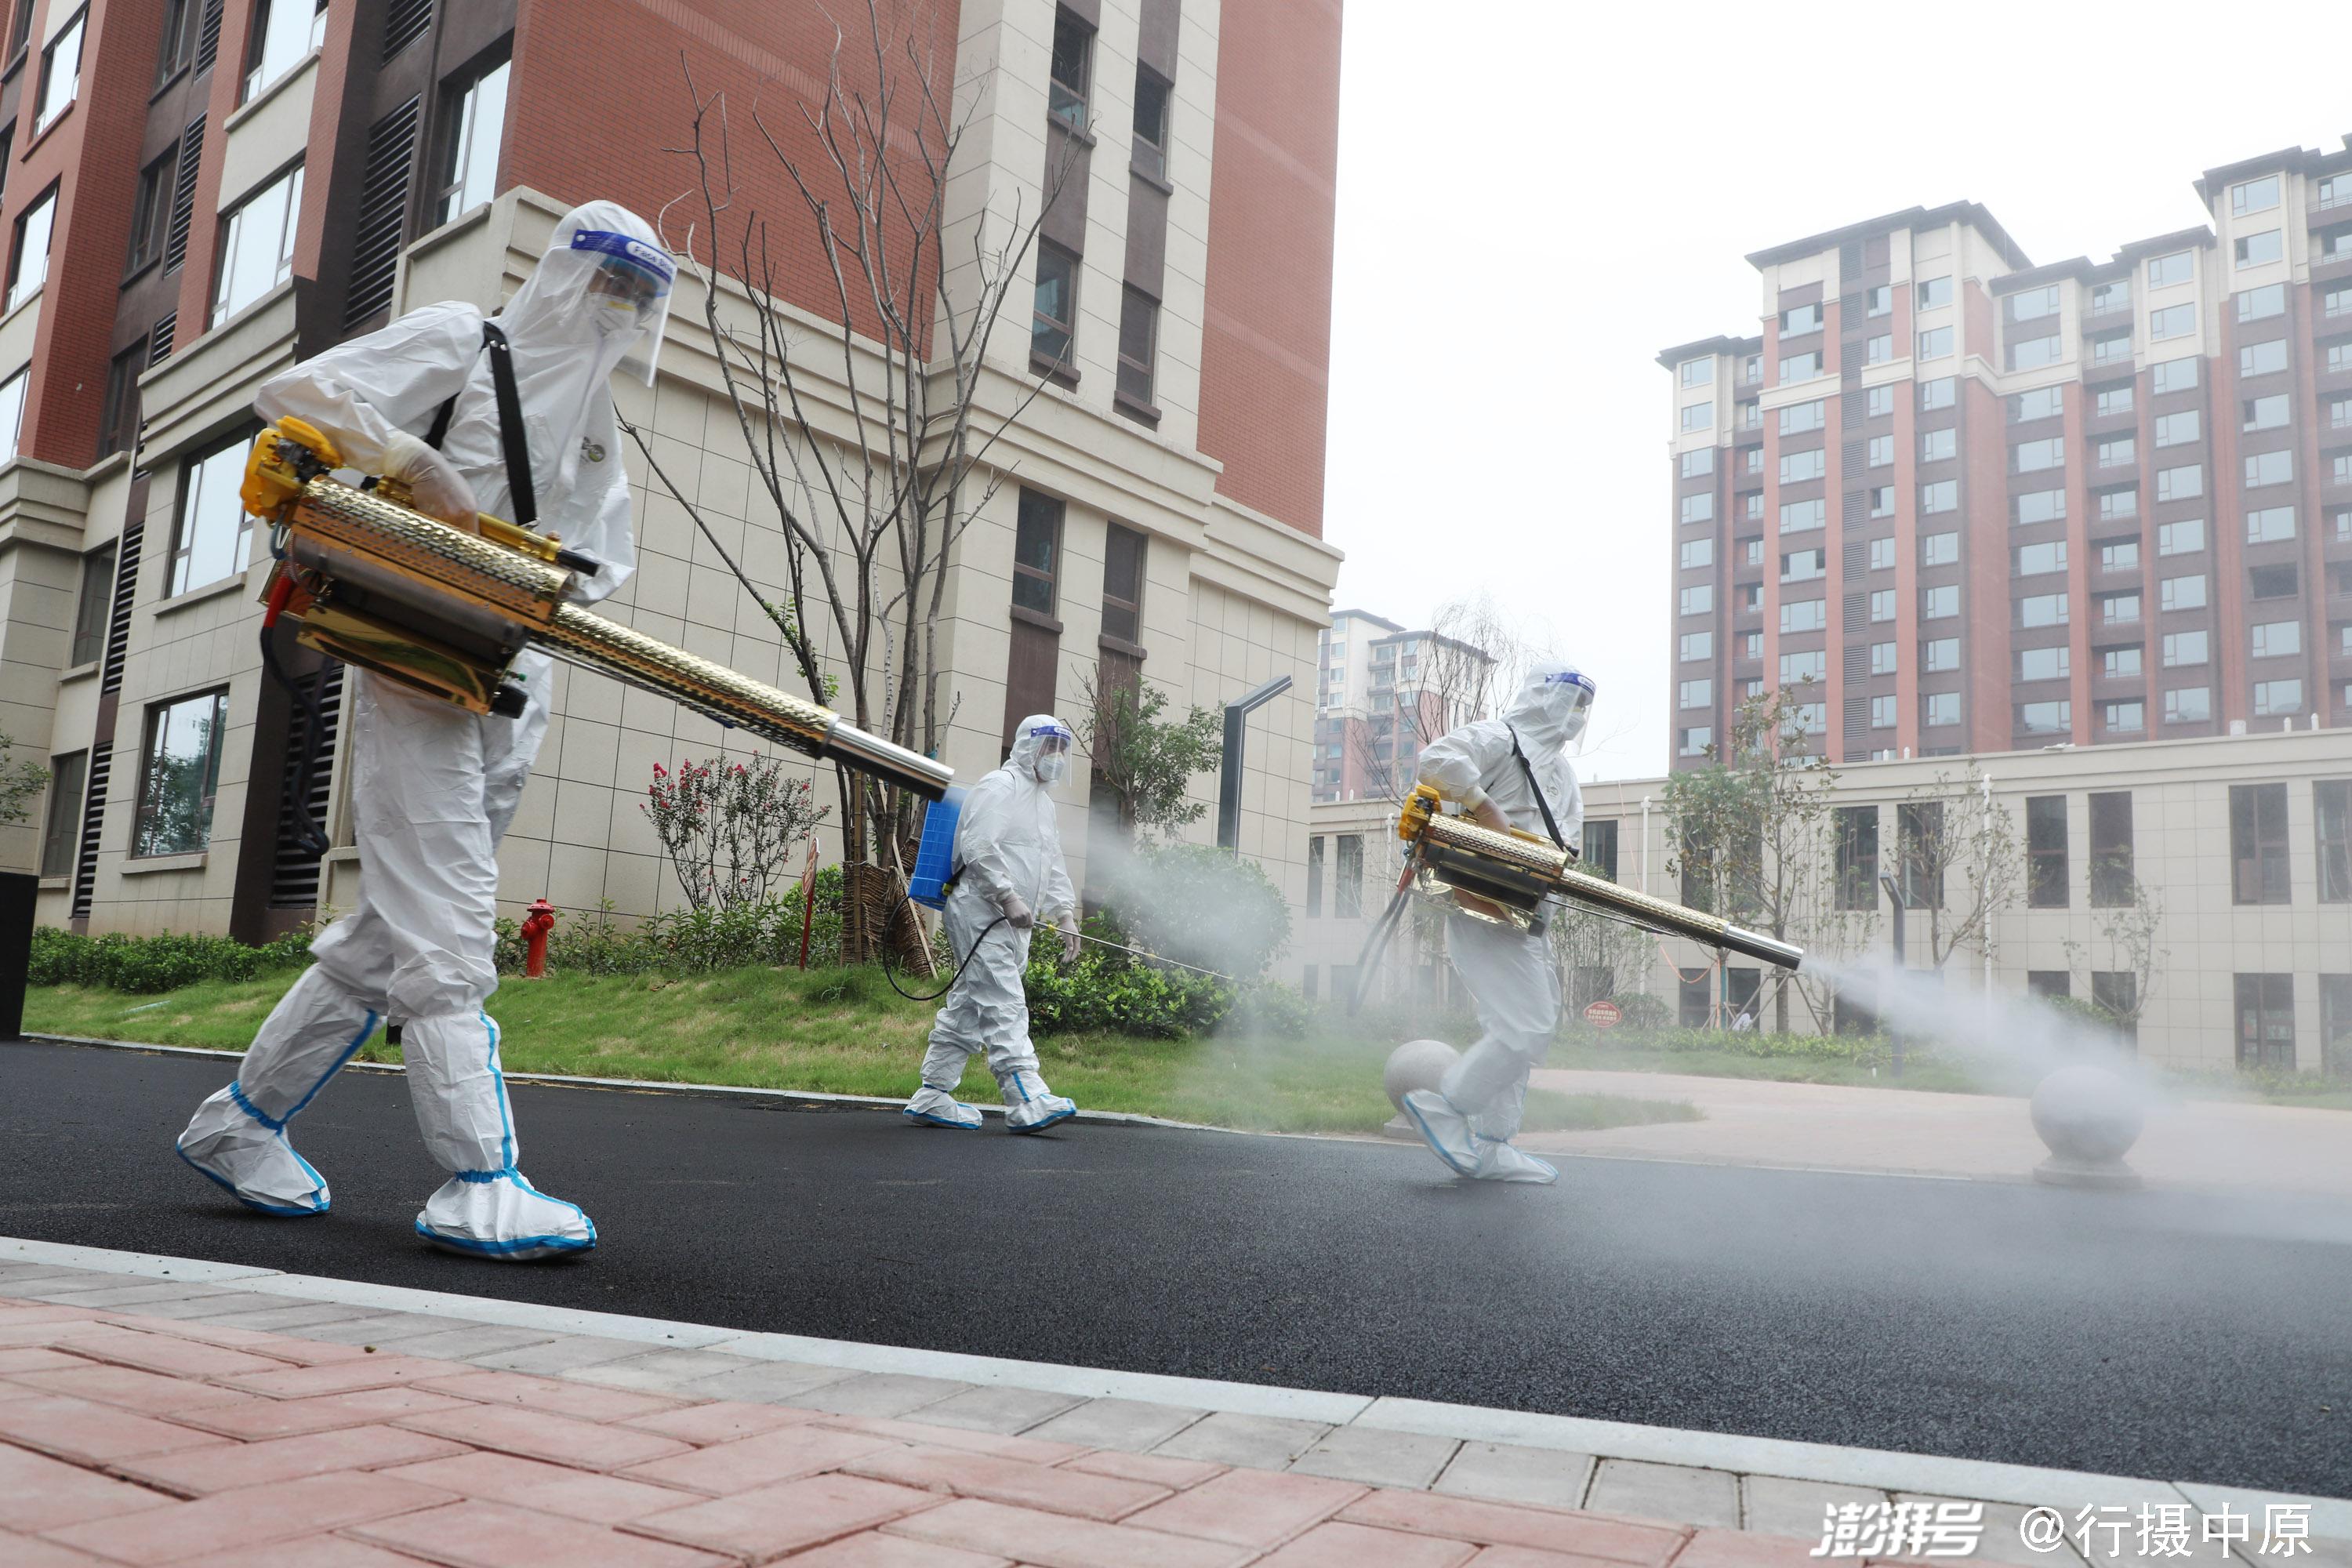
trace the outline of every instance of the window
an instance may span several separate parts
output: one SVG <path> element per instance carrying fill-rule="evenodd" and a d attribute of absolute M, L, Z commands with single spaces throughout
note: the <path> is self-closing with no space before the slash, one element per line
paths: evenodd
<path fill-rule="evenodd" d="M 1761 415 L 1759 404 L 1753 399 L 1736 404 L 1735 410 L 1737 427 L 1743 431 L 1761 429 Z"/>
<path fill-rule="evenodd" d="M 1869 337 L 1865 342 L 1865 363 L 1873 364 L 1890 363 L 1894 357 L 1892 334 L 1881 334 Z"/>
<path fill-rule="evenodd" d="M 1013 574 L 1012 599 L 1013 605 L 1050 616 L 1055 606 L 1060 539 L 1065 508 L 1058 499 L 1024 488 L 1020 491 Z"/>
<path fill-rule="evenodd" d="M 1924 703 L 1926 726 L 1932 728 L 1958 725 L 1960 721 L 1960 698 L 1958 692 L 1937 692 L 1925 695 Z"/>
<path fill-rule="evenodd" d="M 1713 540 L 1703 538 L 1685 542 L 1681 545 L 1679 557 L 1682 569 L 1690 570 L 1711 566 L 1713 563 Z"/>
<path fill-rule="evenodd" d="M 1741 458 L 1745 474 L 1751 476 L 1760 476 L 1763 470 L 1763 453 L 1760 446 L 1750 446 L 1742 449 Z"/>
<path fill-rule="evenodd" d="M 1782 604 L 1780 608 L 1780 630 L 1784 634 L 1789 634 L 1825 630 L 1827 622 L 1825 600 L 1811 599 Z"/>
<path fill-rule="evenodd" d="M 2328 416 L 2328 428 L 2333 429 L 2344 429 L 2352 428 L 2352 398 L 2338 398 L 2330 400 L 2327 406 Z"/>
<path fill-rule="evenodd" d="M 1957 531 L 1941 531 L 1923 536 L 1921 540 L 1921 560 L 1923 566 L 1947 565 L 1956 563 L 1958 557 L 1958 535 Z"/>
<path fill-rule="evenodd" d="M 2238 973 L 2233 976 L 2235 1006 L 2237 1016 L 2236 1064 L 2241 1069 L 2259 1068 L 2293 1072 L 2296 1066 L 2292 973 Z"/>
<path fill-rule="evenodd" d="M 1925 462 L 1948 460 L 1956 456 L 1957 431 L 1948 427 L 1922 433 L 1920 439 L 1920 461 Z"/>
<path fill-rule="evenodd" d="M 1947 376 L 1918 383 L 1919 409 L 1922 413 L 1955 406 L 1957 400 L 1957 377 Z"/>
<path fill-rule="evenodd" d="M 1891 416 L 1894 411 L 1895 388 L 1892 385 L 1868 387 L 1865 392 L 1865 417 L 1874 418 Z"/>
<path fill-rule="evenodd" d="M 2209 632 L 2200 630 L 2165 635 L 2161 640 L 2161 663 L 2166 668 L 2202 666 L 2209 661 Z"/>
<path fill-rule="evenodd" d="M 2063 337 L 2056 333 L 2011 342 L 2009 345 L 2010 370 L 2025 371 L 2044 367 L 2060 362 L 2064 356 Z M 2128 347 L 2127 333 L 2124 341 Z"/>
<path fill-rule="evenodd" d="M 55 186 L 40 196 L 17 218 L 10 260 L 5 310 L 13 311 L 40 289 L 46 279 L 57 195 Z"/>
<path fill-rule="evenodd" d="M 2203 520 L 2196 519 L 2158 525 L 2158 556 L 2167 556 L 2201 552 L 2205 546 L 2205 528 Z"/>
<path fill-rule="evenodd" d="M 494 197 L 506 109 L 510 62 L 501 59 L 482 71 L 457 94 L 446 111 L 441 187 L 434 218 L 436 225 L 448 222 Z"/>
<path fill-rule="evenodd" d="M 2019 715 L 2019 728 L 2029 734 L 2063 734 L 2071 731 L 2071 702 L 2062 700 L 2021 704 Z"/>
<path fill-rule="evenodd" d="M 2352 369 L 2352 337 L 2329 342 L 2326 349 L 2326 372 L 2333 375 Z"/>
<path fill-rule="evenodd" d="M 2240 237 L 2234 242 L 2235 267 L 2244 268 L 2277 262 L 2283 257 L 2282 230 L 2273 229 Z"/>
<path fill-rule="evenodd" d="M 1826 500 L 1816 499 L 1811 500 L 1785 503 L 1780 507 L 1780 531 L 1785 534 L 1825 527 L 1826 512 Z"/>
<path fill-rule="evenodd" d="M 1824 734 L 1826 731 L 1827 709 L 1826 703 L 1800 703 L 1795 710 L 1796 725 L 1801 733 L 1808 735 Z"/>
<path fill-rule="evenodd" d="M 217 283 L 211 320 L 215 326 L 271 292 L 290 277 L 304 170 L 298 166 L 249 197 L 226 216 Z"/>
<path fill-rule="evenodd" d="M 1780 578 L 1782 582 L 1816 580 L 1825 575 L 1825 549 L 1782 552 L 1780 560 Z"/>
<path fill-rule="evenodd" d="M 1701 726 L 1680 729 L 1677 750 L 1678 755 L 1688 757 L 1704 756 L 1712 746 L 1711 728 Z"/>
<path fill-rule="evenodd" d="M 1872 624 L 1880 624 L 1895 621 L 1898 612 L 1897 589 L 1873 590 L 1869 602 L 1869 619 Z"/>
<path fill-rule="evenodd" d="M 1825 400 L 1814 400 L 1806 403 L 1792 405 L 1779 410 L 1779 433 L 1784 436 L 1796 435 L 1825 428 Z"/>
<path fill-rule="evenodd" d="M 1870 647 L 1870 671 L 1873 676 L 1890 675 L 1897 673 L 1896 644 L 1890 642 L 1873 643 Z"/>
<path fill-rule="evenodd" d="M 1713 588 L 1711 584 L 1697 584 L 1682 589 L 1680 595 L 1680 613 L 1685 616 L 1709 614 L 1713 611 Z"/>
<path fill-rule="evenodd" d="M 2193 464 L 2158 469 L 2157 475 L 2157 499 L 2160 501 L 2191 499 L 2202 495 L 2202 466 Z"/>
<path fill-rule="evenodd" d="M 2097 595 L 2097 602 L 2102 626 L 2117 626 L 2137 624 L 2141 619 L 2141 596 L 2136 593 Z"/>
<path fill-rule="evenodd" d="M 1781 654 L 1780 660 L 1780 684 L 1785 688 L 1826 680 L 1827 656 L 1824 651 L 1815 650 L 1809 652 Z"/>
<path fill-rule="evenodd" d="M 227 696 L 224 689 L 158 705 L 149 709 L 143 752 L 144 766 L 131 854 L 142 857 L 192 853 L 207 847 L 224 747 Z"/>
<path fill-rule="evenodd" d="M 2194 334 L 2197 321 L 2196 306 L 2192 303 L 2183 303 L 2153 310 L 2149 318 L 2149 335 L 2152 342 L 2160 342 Z"/>
<path fill-rule="evenodd" d="M 2099 544 L 2101 571 L 2105 573 L 2137 572 L 2140 565 L 2140 549 L 2138 540 L 2117 541 Z"/>
<path fill-rule="evenodd" d="M 2128 466 L 2136 461 L 2136 443 L 2134 438 L 2126 437 L 2105 439 L 2095 444 L 2095 466 L 2104 467 Z"/>
<path fill-rule="evenodd" d="M 1959 643 L 1958 638 L 1940 638 L 1922 643 L 1922 668 L 1928 672 L 1946 672 L 1957 670 L 1959 667 Z"/>
<path fill-rule="evenodd" d="M 2020 473 L 2042 471 L 2062 466 L 2064 459 L 2064 440 L 2062 436 L 2037 440 L 2017 443 L 2011 446 L 2011 471 Z"/>
<path fill-rule="evenodd" d="M 2290 900 L 2290 869 L 2288 861 L 2287 787 L 2284 783 L 2230 786 L 2233 900 L 2236 904 L 2287 904 Z"/>
<path fill-rule="evenodd" d="M 168 224 L 176 161 L 176 149 L 163 155 L 141 172 L 132 214 L 130 250 L 126 264 L 126 276 L 139 273 L 161 257 Z"/>
<path fill-rule="evenodd" d="M 2105 731 L 2110 734 L 2139 733 L 2145 731 L 2145 705 L 2139 700 L 2106 702 L 2102 709 L 2102 720 Z"/>
<path fill-rule="evenodd" d="M 1922 616 L 1924 619 L 1951 618 L 1958 614 L 1958 590 L 1957 584 L 1947 584 L 1921 589 Z"/>
<path fill-rule="evenodd" d="M 1679 454 L 1679 472 L 1681 478 L 1686 479 L 1711 474 L 1714 469 L 1715 447 L 1703 447 Z"/>
<path fill-rule="evenodd" d="M 1714 516 L 1714 495 L 1709 492 L 1699 492 L 1682 497 L 1679 505 L 1680 521 L 1685 523 L 1711 521 Z"/>
<path fill-rule="evenodd" d="M 1868 568 L 1873 571 L 1893 570 L 1896 563 L 1896 551 L 1895 542 L 1892 538 L 1872 539 L 1868 543 Z"/>
<path fill-rule="evenodd" d="M 1107 528 L 1101 632 L 1105 636 L 1135 645 L 1140 642 L 1140 599 L 1143 589 L 1148 541 L 1145 535 L 1113 523 Z"/>
<path fill-rule="evenodd" d="M 1826 473 L 1826 454 L 1824 449 L 1816 448 L 1809 451 L 1782 454 L 1780 462 L 1780 480 L 1785 485 L 1822 479 Z"/>
<path fill-rule="evenodd" d="M 1754 613 L 1760 610 L 1761 599 L 1761 584 L 1753 583 L 1740 585 L 1737 589 L 1736 609 L 1743 613 Z"/>
<path fill-rule="evenodd" d="M 1917 359 L 1929 360 L 1950 356 L 1952 351 L 1954 330 L 1946 325 L 1921 331 L 1917 336 Z"/>
<path fill-rule="evenodd" d="M 1678 645 L 1679 658 L 1684 661 L 1709 660 L 1712 657 L 1712 633 L 1704 631 L 1680 635 Z"/>
<path fill-rule="evenodd" d="M 1119 397 L 1141 409 L 1150 409 L 1153 399 L 1159 302 L 1131 284 L 1123 287 L 1117 382 L 1116 390 Z"/>
<path fill-rule="evenodd" d="M 1760 492 L 1748 492 L 1742 499 L 1743 515 L 1745 521 L 1760 522 L 1763 516 L 1763 498 Z"/>
<path fill-rule="evenodd" d="M 1868 516 L 1874 520 L 1894 516 L 1895 508 L 1895 490 L 1891 485 L 1868 489 L 1867 493 Z"/>
<path fill-rule="evenodd" d="M 1822 305 L 1815 303 L 1798 306 L 1783 310 L 1780 319 L 1780 333 L 1784 336 L 1801 335 L 1821 331 L 1824 321 Z"/>
<path fill-rule="evenodd" d="M 2160 607 L 2167 612 L 2200 608 L 2206 605 L 2206 578 L 2201 574 L 2163 579 L 2160 583 Z"/>
<path fill-rule="evenodd" d="M 1780 382 L 1783 384 L 1812 379 L 1822 374 L 1822 357 L 1817 351 L 1782 357 L 1780 363 Z"/>
<path fill-rule="evenodd" d="M 1032 354 L 1058 367 L 1066 365 L 1071 355 L 1075 325 L 1075 295 L 1078 258 L 1061 247 L 1040 240 L 1038 247 L 1038 265 L 1033 316 Z"/>
<path fill-rule="evenodd" d="M 248 101 L 306 58 L 314 46 L 314 22 L 322 7 L 309 0 L 259 0 L 253 23 L 242 100 Z"/>
<path fill-rule="evenodd" d="M 1873 468 L 1892 466 L 1895 456 L 1893 436 L 1870 437 L 1866 443 L 1866 465 Z"/>
<path fill-rule="evenodd" d="M 2018 676 L 2021 680 L 2028 681 L 2063 679 L 2070 674 L 2070 650 L 2064 646 L 2051 647 L 2021 649 L 2018 656 Z"/>
<path fill-rule="evenodd" d="M 2287 358 L 2285 345 L 2283 340 L 2244 345 L 2240 351 L 2240 374 L 2242 378 L 2282 372 L 2286 368 Z"/>
<path fill-rule="evenodd" d="M 2137 486 L 2126 486 L 2098 491 L 2095 495 L 2098 515 L 2103 520 L 2130 519 L 2138 515 Z"/>
<path fill-rule="evenodd" d="M 249 437 L 241 436 L 187 464 L 183 470 L 176 538 L 167 596 L 174 596 L 242 573 L 246 565 L 252 521 L 238 497 Z"/>
<path fill-rule="evenodd" d="M 2030 595 L 2019 600 L 2019 625 L 2024 627 L 2050 626 L 2066 625 L 2068 618 L 2067 595 L 2063 594 Z"/>
<path fill-rule="evenodd" d="M 2315 783 L 2315 818 L 2318 900 L 2322 902 L 2352 902 L 2352 780 L 2326 780 Z"/>
<path fill-rule="evenodd" d="M 1895 728 L 1897 722 L 1897 699 L 1890 695 L 1871 697 L 1871 727 L 1874 729 Z"/>
<path fill-rule="evenodd" d="M 1834 807 L 1834 880 L 1836 908 L 1845 910 L 1874 910 L 1878 899 L 1878 806 L 1873 805 Z"/>
<path fill-rule="evenodd" d="M 2200 438 L 2200 416 L 2198 411 L 2192 409 L 2176 413 L 2158 416 L 2153 422 L 2155 446 L 2160 448 L 2196 442 Z"/>
<path fill-rule="evenodd" d="M 2242 405 L 2243 431 L 2252 432 L 2284 427 L 2289 422 L 2290 398 L 2287 395 L 2274 395 L 2243 400 Z"/>
<path fill-rule="evenodd" d="M 2341 288 L 2327 290 L 2322 297 L 2322 314 L 2324 318 L 2332 319 L 2352 314 L 2352 288 Z"/>
<path fill-rule="evenodd" d="M 2126 309 L 2130 303 L 2130 285 L 2127 278 L 2098 284 L 2094 287 L 2091 293 L 2090 310 L 2095 315 Z"/>
<path fill-rule="evenodd" d="M 2259 717 L 2291 715 L 2303 710 L 2302 683 L 2299 679 L 2254 683 L 2253 691 L 2253 713 Z"/>
<path fill-rule="evenodd" d="M 2011 422 L 2017 423 L 2058 416 L 2063 411 L 2062 387 L 2053 386 L 2017 395 L 2009 399 Z"/>
<path fill-rule="evenodd" d="M 1921 485 L 1920 512 L 1924 515 L 1935 515 L 1957 510 L 1957 480 L 1947 479 Z"/>
<path fill-rule="evenodd" d="M 2277 317 L 2284 312 L 2284 284 L 2274 284 L 2263 288 L 2241 292 L 2236 296 L 2237 318 L 2241 323 Z"/>
<path fill-rule="evenodd" d="M 1155 180 L 1166 180 L 1170 110 L 1172 95 L 1172 84 L 1147 68 L 1138 66 L 1129 165 Z"/>
<path fill-rule="evenodd" d="M 2234 216 L 2245 216 L 2273 209 L 2279 205 L 2281 186 L 2280 176 L 2274 174 L 2242 184 L 2231 188 L 2231 210 Z"/>
<path fill-rule="evenodd" d="M 2100 388 L 2096 394 L 2095 406 L 2096 417 L 2103 418 L 2120 416 L 2133 413 L 2135 406 L 2134 388 L 2130 383 L 2125 382 Z"/>
<path fill-rule="evenodd" d="M 87 20 L 87 10 L 78 14 L 54 34 L 43 52 L 38 86 L 35 134 L 53 122 L 75 100 L 78 93 L 82 47 Z"/>
<path fill-rule="evenodd" d="M 2038 1000 L 2046 1002 L 2071 998 L 2071 973 L 2067 971 L 2027 971 L 2028 994 Z"/>
<path fill-rule="evenodd" d="M 51 758 L 39 872 L 42 878 L 65 877 L 74 869 L 79 844 L 89 752 L 83 751 Z"/>
<path fill-rule="evenodd" d="M 2062 489 L 2021 493 L 2014 498 L 2015 522 L 2020 525 L 2042 523 L 2062 520 L 2066 516 L 2065 493 Z"/>
<path fill-rule="evenodd" d="M 1680 411 L 1680 429 L 1685 433 L 1712 429 L 1714 426 L 1712 401 L 1704 401 L 1684 406 Z"/>
<path fill-rule="evenodd" d="M 1760 566 L 1763 560 L 1763 541 L 1759 538 L 1748 538 L 1740 542 L 1743 565 Z"/>
<path fill-rule="evenodd" d="M 1687 388 L 1712 384 L 1715 374 L 1715 362 L 1712 355 L 1684 362 L 1679 366 L 1680 385 Z"/>
<path fill-rule="evenodd" d="M 2090 340 L 2093 363 L 2102 365 L 2124 363 L 2130 360 L 2132 349 L 2131 339 L 2128 331 L 2101 335 Z"/>
<path fill-rule="evenodd" d="M 1580 868 L 1612 881 L 1616 880 L 1619 825 L 1614 819 L 1588 820 L 1583 826 Z"/>
<path fill-rule="evenodd" d="M 0 382 L 0 463 L 11 461 L 17 456 L 23 411 L 29 385 L 29 367 Z"/>
<path fill-rule="evenodd" d="M 2066 568 L 2066 544 L 2063 541 L 2018 547 L 2015 552 L 2015 572 L 2020 576 L 2059 572 Z M 1956 554 L 1956 535 L 1947 536 L 1954 539 Z"/>
<path fill-rule="evenodd" d="M 110 620 L 118 546 L 110 542 L 83 556 L 68 665 L 75 668 L 97 661 L 103 653 Z"/>
<path fill-rule="evenodd" d="M 2254 543 L 2290 540 L 2294 537 L 2294 508 L 2290 506 L 2249 510 L 2246 515 L 2248 542 Z"/>
<path fill-rule="evenodd" d="M 1056 7 L 1049 68 L 1049 117 L 1075 132 L 1083 132 L 1087 130 L 1094 30 L 1069 9 Z"/>
<path fill-rule="evenodd" d="M 2107 647 L 2101 650 L 2103 677 L 2109 679 L 2139 676 L 2142 672 L 2142 648 L 2137 646 Z"/>
<path fill-rule="evenodd" d="M 1680 682 L 1679 692 L 1679 707 L 1685 709 L 1706 709 L 1712 706 L 1711 681 L 1706 679 Z"/>
<path fill-rule="evenodd" d="M 1952 299 L 1952 279 L 1948 276 L 1920 280 L 1916 286 L 1918 309 L 1925 310 L 1940 308 L 1950 305 Z"/>
<path fill-rule="evenodd" d="M 1333 906 L 1335 918 L 1343 919 L 1360 919 L 1361 906 L 1363 844 L 1361 835 L 1341 834 L 1336 836 L 1335 872 Z"/>
<path fill-rule="evenodd" d="M 2068 908 L 2070 893 L 2068 881 L 2066 799 L 2063 795 L 2028 796 L 2026 803 L 2028 875 L 2028 903 L 2031 908 Z"/>
<path fill-rule="evenodd" d="M 2189 283 L 2193 279 L 2193 252 L 2181 251 L 2151 258 L 2147 263 L 2147 284 L 2152 289 L 2168 287 Z"/>
<path fill-rule="evenodd" d="M 2248 489 L 2291 482 L 2294 476 L 2293 454 L 2290 449 L 2247 455 L 2244 463 L 2244 483 Z"/>

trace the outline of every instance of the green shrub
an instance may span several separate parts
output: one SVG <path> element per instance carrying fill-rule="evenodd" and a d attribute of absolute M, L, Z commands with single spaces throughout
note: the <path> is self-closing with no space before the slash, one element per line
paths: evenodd
<path fill-rule="evenodd" d="M 1123 955 L 1087 948 L 1075 963 L 1062 963 L 1055 941 L 1042 935 L 1034 944 L 1025 980 L 1032 1033 L 1038 1036 L 1090 1031 L 1117 1031 L 1152 1038 L 1181 1038 L 1213 1028 L 1233 1006 L 1234 991 L 1219 982 L 1180 971 L 1158 969 Z"/>
<path fill-rule="evenodd" d="M 1255 863 L 1238 858 L 1232 851 L 1200 845 L 1170 844 L 1139 848 L 1114 874 L 1106 912 L 1112 924 L 1131 934 L 1118 938 L 1170 958 L 1248 980 L 1261 976 L 1289 944 L 1291 918 L 1281 892 Z"/>
<path fill-rule="evenodd" d="M 304 927 L 257 947 L 224 937 L 169 932 L 145 938 L 116 932 L 90 938 L 56 928 L 37 927 L 34 933 L 26 978 L 31 984 L 79 984 L 136 994 L 160 994 L 207 980 L 243 981 L 268 972 L 307 965 L 313 928 Z"/>

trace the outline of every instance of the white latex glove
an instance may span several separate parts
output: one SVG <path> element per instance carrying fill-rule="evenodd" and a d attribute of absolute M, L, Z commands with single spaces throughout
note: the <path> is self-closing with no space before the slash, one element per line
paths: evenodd
<path fill-rule="evenodd" d="M 415 509 L 471 532 L 477 531 L 478 504 L 469 484 L 438 450 L 412 437 L 396 450 L 388 450 L 386 456 L 396 464 L 390 477 L 407 484 Z"/>
<path fill-rule="evenodd" d="M 1003 902 L 1003 911 L 1006 923 L 1015 931 L 1027 931 L 1034 925 L 1034 916 L 1028 905 L 1016 895 L 1008 895 Z"/>
<path fill-rule="evenodd" d="M 1079 932 L 1076 926 L 1066 921 L 1057 928 L 1061 940 L 1063 963 L 1072 963 L 1077 959 L 1081 951 L 1081 940 Z"/>

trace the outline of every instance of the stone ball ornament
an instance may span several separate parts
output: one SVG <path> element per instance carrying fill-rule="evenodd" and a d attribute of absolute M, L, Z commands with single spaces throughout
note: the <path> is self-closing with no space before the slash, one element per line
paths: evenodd
<path fill-rule="evenodd" d="M 2079 1064 L 2059 1068 L 2042 1079 L 2031 1099 L 2030 1112 L 2034 1130 L 2050 1151 L 2050 1157 L 2034 1169 L 2035 1179 L 2047 1184 L 2116 1189 L 2138 1187 L 2141 1179 L 2124 1160 L 2146 1126 L 2142 1090 L 2121 1073 L 2102 1066 Z"/>
<path fill-rule="evenodd" d="M 1402 1113 L 1403 1096 L 1416 1089 L 1436 1089 L 1444 1075 L 1459 1058 L 1458 1050 L 1444 1042 L 1433 1039 L 1415 1039 L 1402 1044 L 1390 1055 L 1384 1069 L 1384 1089 L 1393 1106 Z"/>

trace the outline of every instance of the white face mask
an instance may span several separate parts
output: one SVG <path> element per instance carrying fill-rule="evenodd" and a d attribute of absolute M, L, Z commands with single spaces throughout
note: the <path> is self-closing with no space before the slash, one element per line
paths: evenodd
<path fill-rule="evenodd" d="M 1068 760 L 1066 755 L 1057 753 L 1039 756 L 1036 763 L 1037 776 L 1043 784 L 1050 786 L 1059 784 L 1068 775 Z"/>

